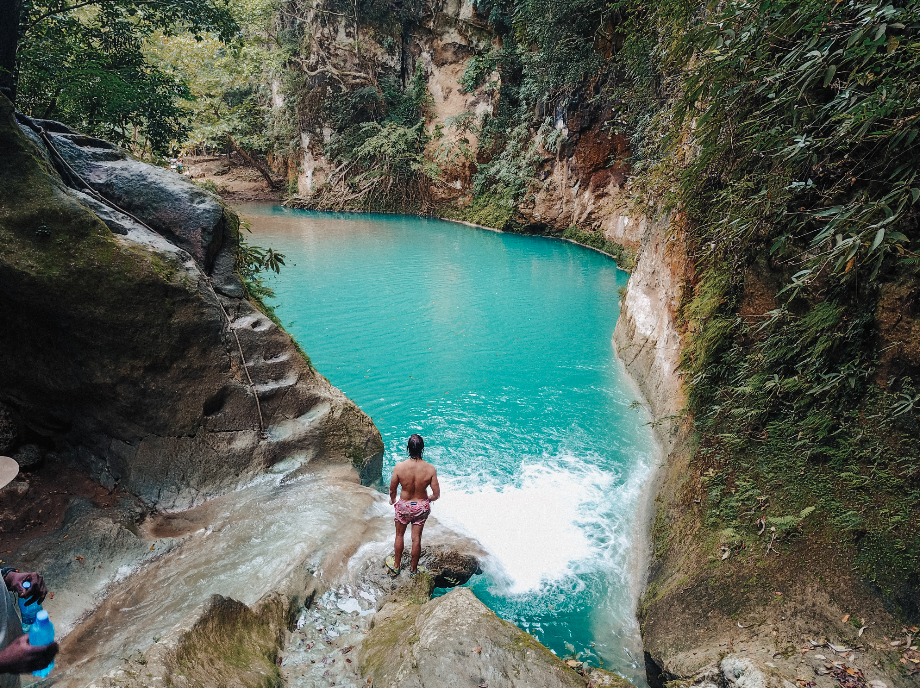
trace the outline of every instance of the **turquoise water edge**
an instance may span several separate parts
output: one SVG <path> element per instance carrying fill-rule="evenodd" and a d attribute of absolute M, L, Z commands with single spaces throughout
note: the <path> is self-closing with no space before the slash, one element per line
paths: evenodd
<path fill-rule="evenodd" d="M 309 354 L 315 367 L 373 418 L 385 441 L 384 479 L 404 456 L 407 437 L 416 431 L 426 439 L 425 457 L 438 468 L 443 498 L 433 505 L 433 515 L 447 526 L 477 539 L 489 555 L 469 587 L 498 614 L 528 631 L 562 657 L 576 651 L 581 659 L 617 672 L 644 687 L 644 665 L 634 613 L 641 539 L 637 508 L 654 463 L 654 443 L 647 413 L 617 358 L 611 341 L 627 276 L 605 255 L 558 240 L 492 232 L 439 220 L 407 216 L 316 213 L 266 204 L 244 204 L 239 209 L 252 225 L 251 243 L 285 253 L 287 266 L 267 280 L 278 297 L 271 302 L 288 331 Z"/>

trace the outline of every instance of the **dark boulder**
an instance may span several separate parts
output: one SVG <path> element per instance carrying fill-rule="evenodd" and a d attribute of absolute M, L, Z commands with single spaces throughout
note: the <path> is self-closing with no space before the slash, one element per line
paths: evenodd
<path fill-rule="evenodd" d="M 19 465 L 21 470 L 30 470 L 38 467 L 43 461 L 45 457 L 45 453 L 40 446 L 33 444 L 25 444 L 20 447 L 12 457 Z"/>
<path fill-rule="evenodd" d="M 12 408 L 0 402 L 0 455 L 8 455 L 19 441 L 21 430 L 20 424 L 16 415 Z"/>

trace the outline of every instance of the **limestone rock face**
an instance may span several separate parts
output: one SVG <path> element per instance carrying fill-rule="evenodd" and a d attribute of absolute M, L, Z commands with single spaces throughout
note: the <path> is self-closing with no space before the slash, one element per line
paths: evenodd
<path fill-rule="evenodd" d="M 659 418 L 678 414 L 684 407 L 686 398 L 679 369 L 682 340 L 676 321 L 676 315 L 686 260 L 679 242 L 668 242 L 669 217 L 653 221 L 645 217 L 634 217 L 624 227 L 632 229 L 632 242 L 622 234 L 616 236 L 627 243 L 640 245 L 637 264 L 631 275 L 614 334 L 614 340 L 619 355 L 649 402 L 654 417 Z"/>
<path fill-rule="evenodd" d="M 466 588 L 456 588 L 445 595 L 422 605 L 406 601 L 387 603 L 374 617 L 374 626 L 362 644 L 358 660 L 362 675 L 372 677 L 376 688 L 421 688 L 425 686 L 487 686 L 491 688 L 584 688 L 585 680 L 531 636 L 513 625 L 500 619 Z"/>
<path fill-rule="evenodd" d="M 287 335 L 244 298 L 234 298 L 232 260 L 238 238 L 238 219 L 212 196 L 171 172 L 133 161 L 113 146 L 47 123 L 46 130 L 69 163 L 95 187 L 156 231 L 110 209 L 101 219 L 85 195 L 69 189 L 47 162 L 49 156 L 15 124 L 11 103 L 0 98 L 0 246 L 0 295 L 7 324 L 0 333 L 0 400 L 10 406 L 30 431 L 42 436 L 71 462 L 85 468 L 106 487 L 130 490 L 158 508 L 183 508 L 232 488 L 267 470 L 288 473 L 310 462 L 351 462 L 367 483 L 379 478 L 383 444 L 370 419 L 310 366 Z M 246 377 L 240 347 L 254 385 Z"/>

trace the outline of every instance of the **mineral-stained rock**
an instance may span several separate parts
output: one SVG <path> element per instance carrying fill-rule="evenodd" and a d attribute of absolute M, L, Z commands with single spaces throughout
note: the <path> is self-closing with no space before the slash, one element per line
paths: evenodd
<path fill-rule="evenodd" d="M 567 666 L 534 638 L 512 624 L 500 619 L 466 588 L 458 588 L 423 605 L 405 601 L 386 603 L 374 618 L 374 625 L 362 644 L 359 655 L 359 666 L 365 676 L 372 678 L 375 688 L 420 688 L 424 686 L 487 686 L 491 688 L 585 688 L 585 679 Z"/>
<path fill-rule="evenodd" d="M 37 147 L 36 137 L 26 136 L 14 120 L 12 104 L 0 96 L 0 246 L 0 284 L 6 325 L 0 332 L 0 400 L 14 408 L 31 430 L 54 441 L 57 451 L 107 487 L 130 490 L 158 508 L 183 508 L 235 487 L 267 469 L 285 474 L 309 463 L 342 462 L 353 464 L 367 483 L 379 477 L 383 444 L 370 419 L 310 366 L 287 335 L 245 298 L 235 298 L 232 256 L 238 241 L 238 219 L 212 196 L 176 174 L 135 161 L 110 144 L 77 134 L 58 124 L 40 122 L 67 161 L 96 188 L 156 231 L 120 215 L 121 233 L 115 234 L 97 216 L 85 195 L 67 188 Z"/>

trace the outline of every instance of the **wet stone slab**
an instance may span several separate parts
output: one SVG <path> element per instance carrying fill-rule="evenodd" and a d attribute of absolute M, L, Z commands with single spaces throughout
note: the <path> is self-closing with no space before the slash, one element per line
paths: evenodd
<path fill-rule="evenodd" d="M 281 673 L 286 686 L 302 688 L 353 688 L 367 685 L 358 672 L 356 648 L 365 637 L 382 591 L 366 584 L 345 586 L 333 591 L 328 591 L 309 608 L 302 612 L 297 622 L 297 628 L 291 635 L 280 661 Z"/>

